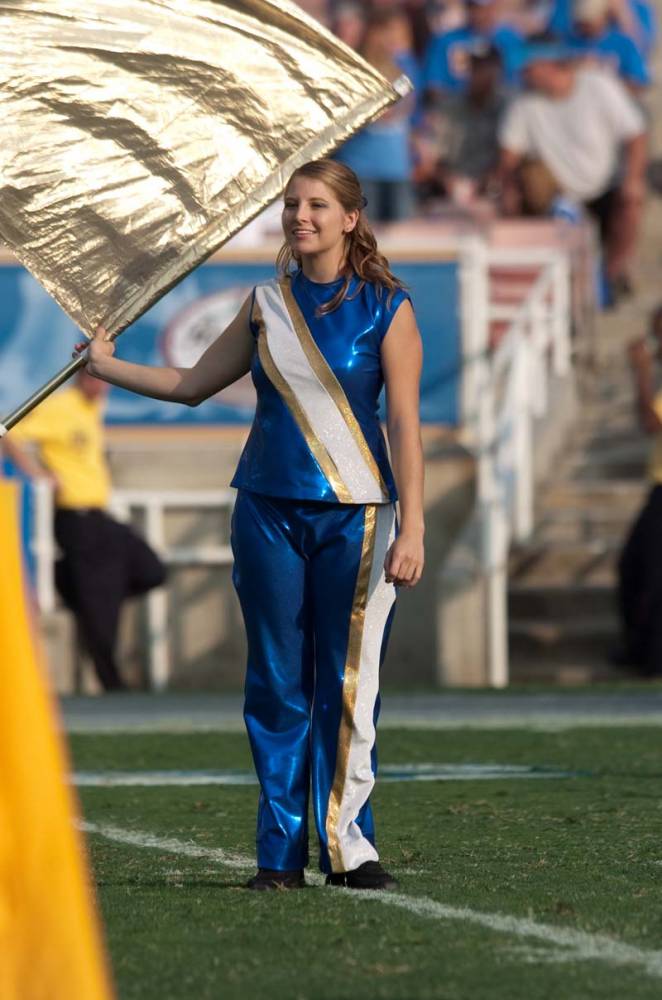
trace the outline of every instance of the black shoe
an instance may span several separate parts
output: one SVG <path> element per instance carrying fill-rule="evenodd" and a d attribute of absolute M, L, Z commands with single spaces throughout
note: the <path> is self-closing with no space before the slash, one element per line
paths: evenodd
<path fill-rule="evenodd" d="M 303 870 L 284 871 L 259 868 L 257 874 L 246 883 L 246 888 L 257 891 L 286 890 L 304 888 L 306 884 Z"/>
<path fill-rule="evenodd" d="M 400 888 L 397 881 L 392 875 L 385 871 L 378 861 L 366 861 L 356 869 L 346 872 L 329 874 L 326 879 L 326 885 L 341 886 L 352 889 L 396 891 Z"/>

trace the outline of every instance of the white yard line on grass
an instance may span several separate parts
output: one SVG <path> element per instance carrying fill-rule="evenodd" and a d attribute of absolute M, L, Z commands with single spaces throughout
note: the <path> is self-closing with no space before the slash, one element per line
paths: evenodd
<path fill-rule="evenodd" d="M 484 764 L 458 764 L 406 763 L 379 767 L 379 783 L 388 783 L 406 781 L 444 781 L 565 778 L 578 777 L 577 772 L 561 771 L 534 765 Z M 75 772 L 70 778 L 77 787 L 156 787 L 236 785 L 257 785 L 257 778 L 254 771 L 229 770 L 205 771 L 201 770 L 117 771 Z"/>
<path fill-rule="evenodd" d="M 453 907 L 422 897 L 415 897 L 392 893 L 362 892 L 361 897 L 404 909 L 418 916 L 441 920 L 459 920 L 486 928 L 495 932 L 518 937 L 538 940 L 549 946 L 562 948 L 568 960 L 597 960 L 616 965 L 638 965 L 651 976 L 662 978 L 662 951 L 645 950 L 619 941 L 606 935 L 589 933 L 573 929 L 538 923 L 530 919 L 481 912 L 462 907 Z M 343 890 L 354 898 L 356 894 L 349 890 Z"/>
<path fill-rule="evenodd" d="M 172 838 L 158 837 L 144 832 L 128 830 L 110 825 L 80 821 L 77 827 L 85 833 L 97 835 L 114 842 L 134 847 L 152 849 L 197 859 L 206 859 L 214 861 L 225 868 L 246 871 L 255 868 L 254 860 L 246 856 L 236 855 L 218 848 L 210 848 Z"/>
<path fill-rule="evenodd" d="M 602 934 L 596 934 L 536 922 L 530 919 L 492 913 L 485 913 L 467 908 L 450 906 L 425 897 L 418 897 L 395 893 L 342 890 L 334 889 L 355 902 L 374 902 L 402 909 L 419 917 L 442 921 L 461 921 L 482 927 L 494 932 L 521 938 L 539 940 L 546 946 L 564 949 L 563 957 L 570 961 L 596 960 L 614 965 L 630 965 L 638 967 L 653 977 L 662 978 L 662 952 L 638 948 Z M 195 858 L 212 860 L 224 867 L 239 870 L 253 870 L 256 864 L 252 858 L 171 838 L 165 838 L 138 831 L 133 831 L 109 825 L 81 821 L 79 829 L 117 843 Z M 317 885 L 323 884 L 323 876 L 308 872 L 306 876 L 310 883 Z"/>

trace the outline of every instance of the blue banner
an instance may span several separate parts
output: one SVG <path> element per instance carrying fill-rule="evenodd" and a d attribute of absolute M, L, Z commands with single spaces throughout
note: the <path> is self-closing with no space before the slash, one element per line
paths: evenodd
<path fill-rule="evenodd" d="M 226 327 L 256 283 L 271 277 L 275 273 L 271 264 L 216 261 L 197 268 L 125 332 L 118 341 L 118 356 L 137 363 L 186 367 L 194 363 L 207 346 Z M 21 267 L 10 264 L 0 267 L 0 420 L 69 361 L 74 343 L 80 338 L 77 329 L 36 280 Z M 421 414 L 423 422 L 453 424 L 458 423 L 458 384 L 461 350 L 458 264 L 454 261 L 397 262 L 397 257 L 391 261 L 394 270 L 410 289 L 424 344 Z M 254 405 L 253 386 L 248 376 L 197 408 L 156 401 L 114 388 L 109 395 L 108 424 L 222 424 L 251 422 Z"/>

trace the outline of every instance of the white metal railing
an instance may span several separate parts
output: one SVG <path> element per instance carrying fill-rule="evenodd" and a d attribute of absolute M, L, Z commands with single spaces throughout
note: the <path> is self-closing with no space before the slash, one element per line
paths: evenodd
<path fill-rule="evenodd" d="M 232 509 L 236 493 L 233 489 L 205 490 L 174 490 L 164 491 L 115 489 L 111 495 L 110 511 L 120 520 L 128 521 L 134 511 L 140 514 L 143 536 L 168 566 L 196 565 L 215 566 L 230 565 L 233 560 L 230 544 L 197 546 L 169 546 L 166 541 L 165 523 L 166 513 L 173 510 Z M 148 664 L 149 688 L 159 692 L 167 687 L 170 675 L 170 664 L 168 634 L 168 597 L 166 588 L 160 587 L 149 592 L 145 598 L 148 635 Z"/>
<path fill-rule="evenodd" d="M 48 613 L 54 610 L 56 602 L 55 585 L 53 568 L 56 556 L 56 548 L 53 530 L 53 520 L 54 506 L 53 491 L 50 481 L 45 479 L 34 479 L 32 486 L 34 502 L 34 516 L 29 543 L 35 566 L 35 590 L 38 606 L 42 613 Z"/>
<path fill-rule="evenodd" d="M 462 400 L 469 441 L 478 462 L 477 499 L 481 546 L 480 556 L 485 589 L 487 668 L 490 685 L 503 688 L 508 682 L 508 639 L 507 616 L 508 555 L 511 539 L 524 540 L 532 533 L 534 488 L 533 440 L 534 420 L 547 412 L 550 377 L 567 375 L 570 365 L 570 265 L 567 253 L 557 250 L 491 251 L 484 245 L 471 247 L 463 285 L 465 328 Z M 516 270 L 537 266 L 541 272 L 519 305 L 489 304 L 489 264 Z M 494 320 L 506 321 L 509 326 L 493 351 L 490 344 L 490 323 Z"/>
<path fill-rule="evenodd" d="M 205 509 L 232 510 L 236 492 L 231 489 L 207 490 L 132 490 L 117 489 L 112 493 L 109 511 L 120 520 L 128 521 L 138 513 L 143 537 L 158 554 L 167 566 L 201 565 L 208 566 L 224 566 L 232 564 L 232 552 L 229 544 L 207 545 L 168 545 L 166 538 L 166 516 L 169 511 L 178 510 L 196 511 Z M 53 575 L 56 547 L 53 537 L 53 502 L 52 491 L 48 482 L 35 483 L 35 512 L 31 545 L 36 561 L 36 591 L 39 607 L 42 612 L 52 612 L 55 607 L 55 592 Z M 160 587 L 149 592 L 145 597 L 148 638 L 148 679 L 150 689 L 158 691 L 167 687 L 170 674 L 168 634 L 168 597 L 166 588 Z"/>

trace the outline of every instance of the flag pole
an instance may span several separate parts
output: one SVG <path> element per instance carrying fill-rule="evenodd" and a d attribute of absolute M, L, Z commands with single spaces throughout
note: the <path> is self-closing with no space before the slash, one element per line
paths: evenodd
<path fill-rule="evenodd" d="M 22 419 L 86 364 L 88 359 L 86 350 L 58 372 L 46 383 L 0 422 L 0 439 Z"/>
<path fill-rule="evenodd" d="M 88 348 L 86 348 L 27 399 L 3 419 L 0 423 L 0 439 L 6 435 L 14 426 L 84 366 L 88 360 Z M 118 337 L 116 333 L 111 334 L 107 333 L 104 340 L 113 341 Z"/>

